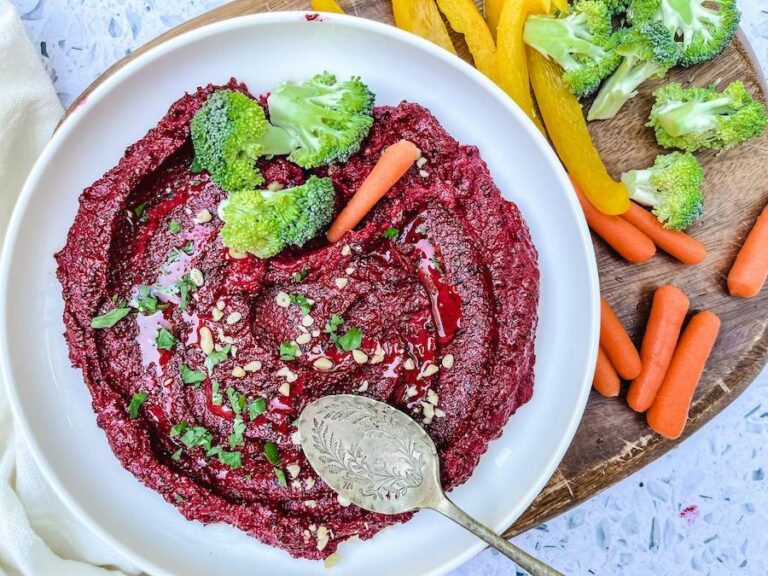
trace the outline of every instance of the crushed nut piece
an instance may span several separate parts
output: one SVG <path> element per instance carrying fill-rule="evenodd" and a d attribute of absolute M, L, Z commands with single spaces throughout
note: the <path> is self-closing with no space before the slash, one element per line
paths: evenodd
<path fill-rule="evenodd" d="M 339 494 L 337 496 L 337 500 L 339 504 L 343 507 L 348 507 L 351 503 L 348 499 Z"/>
<path fill-rule="evenodd" d="M 407 358 L 403 365 L 404 369 L 407 370 L 414 370 L 416 366 L 415 367 L 415 363 L 413 359 L 409 357 L 410 358 Z"/>
<path fill-rule="evenodd" d="M 352 350 L 352 355 L 355 362 L 359 364 L 365 364 L 368 360 L 368 355 L 363 352 L 364 351 L 357 349 Z"/>
<path fill-rule="evenodd" d="M 227 317 L 226 322 L 231 325 L 238 323 L 241 319 L 242 317 L 241 313 L 237 312 L 233 312 Z"/>
<path fill-rule="evenodd" d="M 439 371 L 439 367 L 435 364 L 428 362 L 423 368 L 419 378 L 425 378 L 431 376 L 435 374 Z"/>
<path fill-rule="evenodd" d="M 305 487 L 306 489 L 310 489 L 314 487 L 316 481 L 314 477 L 310 477 L 306 479 L 305 480 Z"/>
<path fill-rule="evenodd" d="M 268 184 L 267 189 L 270 191 L 275 192 L 284 189 L 284 184 L 281 183 L 276 181 L 273 181 Z"/>
<path fill-rule="evenodd" d="M 345 274 L 349 275 L 353 274 L 355 270 L 354 269 L 353 267 L 347 267 L 345 270 Z"/>
<path fill-rule="evenodd" d="M 361 385 L 358 387 L 357 391 L 360 392 L 365 392 L 368 390 L 369 386 L 369 382 L 366 380 L 367 381 L 363 381 Z"/>
<path fill-rule="evenodd" d="M 339 563 L 341 559 L 341 557 L 338 553 L 334 552 L 334 553 L 327 557 L 324 561 L 324 568 L 329 569 L 333 567 Z"/>
<path fill-rule="evenodd" d="M 237 378 L 241 378 L 245 376 L 246 372 L 243 367 L 237 366 L 232 370 L 232 376 Z"/>
<path fill-rule="evenodd" d="M 344 256 L 349 256 L 351 253 L 351 247 L 348 245 L 344 245 L 341 250 L 341 255 Z"/>
<path fill-rule="evenodd" d="M 454 365 L 455 360 L 453 354 L 446 354 L 442 359 L 441 363 L 443 367 L 447 369 L 451 369 Z"/>
<path fill-rule="evenodd" d="M 430 389 L 427 393 L 427 401 L 433 405 L 437 405 L 439 401 L 439 397 L 437 393 L 435 391 Z"/>
<path fill-rule="evenodd" d="M 214 345 L 213 336 L 209 328 L 204 326 L 199 331 L 201 351 L 207 356 L 211 354 L 214 349 Z"/>
<path fill-rule="evenodd" d="M 324 526 L 317 526 L 317 544 L 316 546 L 319 551 L 321 551 L 326 547 L 328 543 L 330 538 L 328 529 Z"/>
<path fill-rule="evenodd" d="M 428 172 L 424 170 L 420 170 L 419 173 L 420 177 L 425 178 L 426 178 L 430 175 L 429 174 Z"/>
<path fill-rule="evenodd" d="M 434 416 L 438 418 L 443 418 L 447 415 L 446 414 L 442 409 L 436 407 L 434 410 Z"/>
<path fill-rule="evenodd" d="M 317 504 L 315 500 L 307 500 L 303 502 L 305 506 L 306 506 L 309 508 L 315 508 Z"/>
<path fill-rule="evenodd" d="M 212 215 L 208 209 L 203 209 L 197 214 L 193 220 L 194 224 L 203 224 L 212 221 Z"/>
<path fill-rule="evenodd" d="M 277 294 L 275 298 L 277 305 L 281 307 L 286 308 L 290 305 L 290 296 L 286 293 L 281 291 Z"/>
<path fill-rule="evenodd" d="M 308 327 L 314 324 L 314 319 L 311 315 L 306 315 L 302 318 L 302 322 L 301 322 L 304 327 Z"/>
<path fill-rule="evenodd" d="M 241 252 L 239 252 L 230 248 L 228 252 L 229 256 L 234 259 L 243 259 L 247 257 L 247 253 Z"/>
<path fill-rule="evenodd" d="M 424 167 L 424 166 L 427 162 L 427 159 L 423 157 L 420 157 L 416 162 L 416 166 L 420 169 Z"/>
<path fill-rule="evenodd" d="M 222 300 L 218 300 L 216 304 L 217 309 L 221 311 L 222 310 L 223 310 L 225 306 L 225 302 Z"/>
<path fill-rule="evenodd" d="M 204 285 L 205 281 L 203 273 L 199 268 L 193 268 L 189 273 L 189 277 L 191 281 L 195 286 L 200 287 Z"/>
<path fill-rule="evenodd" d="M 258 360 L 254 360 L 244 365 L 243 367 L 246 372 L 255 372 L 260 370 L 262 366 L 262 362 Z"/>
<path fill-rule="evenodd" d="M 308 332 L 305 332 L 301 334 L 295 339 L 296 344 L 303 345 L 308 343 L 311 341 L 312 337 Z"/>
<path fill-rule="evenodd" d="M 298 375 L 291 371 L 288 367 L 285 366 L 276 372 L 276 375 L 280 377 L 284 377 L 288 383 L 292 383 L 298 379 Z"/>
<path fill-rule="evenodd" d="M 301 470 L 300 466 L 297 464 L 294 463 L 286 465 L 286 469 L 291 477 L 292 478 L 297 478 Z"/>
<path fill-rule="evenodd" d="M 223 318 L 223 312 L 217 308 L 213 308 L 211 312 L 213 320 L 218 322 L 219 321 Z"/>
<path fill-rule="evenodd" d="M 313 362 L 313 366 L 316 370 L 323 371 L 327 371 L 332 369 L 334 365 L 332 361 L 326 357 L 322 357 L 317 359 Z"/>
<path fill-rule="evenodd" d="M 347 286 L 348 282 L 347 278 L 340 277 L 335 279 L 335 284 L 338 289 L 343 289 Z"/>
<path fill-rule="evenodd" d="M 290 396 L 290 394 L 291 388 L 289 383 L 287 382 L 283 382 L 278 389 L 279 394 L 283 395 L 284 396 Z"/>

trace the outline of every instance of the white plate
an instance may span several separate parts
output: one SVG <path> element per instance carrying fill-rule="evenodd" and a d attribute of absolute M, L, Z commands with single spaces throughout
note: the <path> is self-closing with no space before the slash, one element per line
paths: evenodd
<path fill-rule="evenodd" d="M 97 88 L 56 133 L 31 174 L 15 210 L 4 249 L 0 290 L 0 335 L 5 376 L 16 418 L 44 475 L 68 506 L 107 542 L 148 572 L 189 576 L 234 573 L 280 575 L 327 574 L 321 563 L 291 559 L 285 552 L 264 545 L 229 526 L 192 523 L 121 467 L 96 423 L 80 372 L 70 367 L 61 321 L 63 305 L 52 254 L 61 248 L 76 212 L 79 192 L 117 163 L 125 148 L 145 134 L 183 92 L 211 82 L 224 83 L 233 75 L 246 83 L 253 93 L 262 93 L 286 78 L 305 78 L 325 68 L 342 76 L 359 75 L 375 90 L 378 104 L 395 104 L 405 98 L 428 106 L 452 135 L 464 143 L 477 145 L 504 195 L 519 204 L 540 254 L 541 284 L 535 389 L 532 401 L 511 418 L 501 438 L 493 443 L 470 480 L 452 493 L 458 505 L 496 529 L 506 528 L 523 512 L 554 471 L 575 433 L 588 395 L 598 340 L 598 282 L 590 236 L 564 171 L 544 139 L 505 94 L 463 61 L 416 37 L 372 21 L 334 15 L 310 22 L 296 12 L 247 16 L 201 28 L 163 44 L 123 68 Z M 375 576 L 443 573 L 480 551 L 482 543 L 435 513 L 426 510 L 404 525 L 387 529 L 368 542 L 347 542 L 340 547 L 342 559 L 333 574 Z"/>

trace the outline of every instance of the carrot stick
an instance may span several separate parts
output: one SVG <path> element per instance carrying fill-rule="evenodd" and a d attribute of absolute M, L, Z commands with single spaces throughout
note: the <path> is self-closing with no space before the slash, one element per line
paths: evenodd
<path fill-rule="evenodd" d="M 348 231 L 353 229 L 375 205 L 407 171 L 419 157 L 420 151 L 413 143 L 407 140 L 401 140 L 386 149 L 352 198 L 332 224 L 327 234 L 329 242 L 336 242 Z"/>
<path fill-rule="evenodd" d="M 671 285 L 666 285 L 657 289 L 654 296 L 650 314 L 640 352 L 642 368 L 640 375 L 631 383 L 627 396 L 627 402 L 632 409 L 638 412 L 646 411 L 651 405 L 661 385 L 668 368 L 680 331 L 689 306 L 689 300 L 683 292 Z"/>
<path fill-rule="evenodd" d="M 768 276 L 768 206 L 766 206 L 757 219 L 737 255 L 734 263 L 727 277 L 727 283 L 729 291 L 732 296 L 747 298 L 756 296 L 761 290 Z"/>
<path fill-rule="evenodd" d="M 656 248 L 651 239 L 627 221 L 617 216 L 606 215 L 596 209 L 582 193 L 574 181 L 574 186 L 589 227 L 625 259 L 633 263 L 640 263 L 648 260 L 655 254 Z"/>
<path fill-rule="evenodd" d="M 634 202 L 630 202 L 630 209 L 620 216 L 645 234 L 660 248 L 678 260 L 686 264 L 698 264 L 705 258 L 707 253 L 705 248 L 701 242 L 683 232 L 665 228 L 654 215 Z"/>
<path fill-rule="evenodd" d="M 694 392 L 717 337 L 721 322 L 716 314 L 705 311 L 694 316 L 683 333 L 673 356 L 666 375 L 655 399 L 647 413 L 647 421 L 653 430 L 669 439 L 676 439 L 681 435 L 685 426 Z"/>
<path fill-rule="evenodd" d="M 618 396 L 620 389 L 620 384 L 618 376 L 615 370 L 602 346 L 600 346 L 598 352 L 597 364 L 593 378 L 593 386 L 597 392 L 606 397 L 613 397 Z"/>
<path fill-rule="evenodd" d="M 636 378 L 640 373 L 642 367 L 640 357 L 632 341 L 618 318 L 606 300 L 601 298 L 600 344 L 618 374 L 623 378 L 629 380 Z"/>

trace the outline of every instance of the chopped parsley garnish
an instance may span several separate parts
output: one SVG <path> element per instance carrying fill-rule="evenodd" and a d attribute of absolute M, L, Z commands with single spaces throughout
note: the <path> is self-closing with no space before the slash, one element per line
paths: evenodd
<path fill-rule="evenodd" d="M 257 399 L 248 404 L 248 414 L 250 420 L 254 420 L 266 411 L 266 403 L 265 399 L 261 398 L 257 398 Z"/>
<path fill-rule="evenodd" d="M 287 480 L 285 474 L 283 470 L 279 468 L 274 468 L 275 475 L 278 481 L 279 485 L 283 487 L 287 487 Z"/>
<path fill-rule="evenodd" d="M 250 473 L 246 473 L 248 474 L 243 475 L 243 479 L 247 481 L 251 481 L 252 479 L 252 474 Z"/>
<path fill-rule="evenodd" d="M 284 342 L 280 344 L 279 353 L 280 359 L 286 361 L 291 361 L 295 359 L 299 354 L 299 347 L 297 344 L 290 342 Z"/>
<path fill-rule="evenodd" d="M 344 324 L 344 319 L 340 316 L 336 314 L 333 314 L 330 320 L 326 324 L 324 331 L 327 333 L 332 334 L 336 332 L 340 326 Z"/>
<path fill-rule="evenodd" d="M 175 220 L 171 220 L 169 223 L 169 230 L 171 234 L 175 235 L 181 232 L 181 226 L 179 222 Z"/>
<path fill-rule="evenodd" d="M 223 396 L 220 390 L 220 383 L 216 380 L 212 380 L 211 385 L 211 403 L 216 406 L 221 406 L 223 403 Z"/>
<path fill-rule="evenodd" d="M 233 469 L 236 469 L 242 466 L 242 457 L 240 451 L 225 451 L 220 446 L 216 446 L 207 452 L 207 456 L 217 456 L 221 463 L 228 466 Z"/>
<path fill-rule="evenodd" d="M 187 421 L 182 421 L 174 425 L 173 425 L 170 431 L 170 436 L 173 437 L 177 436 L 182 433 L 187 429 L 188 425 Z"/>
<path fill-rule="evenodd" d="M 193 426 L 186 429 L 181 436 L 181 442 L 188 448 L 192 448 L 200 446 L 210 450 L 213 438 L 212 434 L 205 427 L 199 426 Z"/>
<path fill-rule="evenodd" d="M 305 268 L 301 270 L 301 271 L 293 273 L 293 278 L 295 282 L 300 283 L 300 282 L 307 277 L 309 270 Z"/>
<path fill-rule="evenodd" d="M 227 397 L 234 412 L 239 415 L 246 408 L 247 404 L 247 400 L 244 395 L 240 394 L 232 387 L 228 387 L 226 391 Z"/>
<path fill-rule="evenodd" d="M 303 315 L 308 315 L 311 311 L 312 305 L 304 294 L 290 294 L 290 303 L 298 306 L 301 310 Z"/>
<path fill-rule="evenodd" d="M 175 461 L 179 461 L 181 457 L 183 450 L 184 449 L 180 448 L 174 452 L 171 456 L 171 459 Z"/>
<path fill-rule="evenodd" d="M 417 233 L 422 235 L 426 235 L 429 229 L 429 228 L 426 224 L 422 224 L 417 227 L 416 230 Z"/>
<path fill-rule="evenodd" d="M 189 294 L 195 292 L 197 288 L 190 278 L 190 274 L 186 274 L 175 284 L 178 286 L 180 295 L 179 309 L 183 311 L 186 309 L 188 301 Z"/>
<path fill-rule="evenodd" d="M 158 329 L 156 337 L 156 344 L 158 349 L 167 350 L 171 350 L 177 342 L 177 340 L 173 334 L 170 331 L 163 327 Z"/>
<path fill-rule="evenodd" d="M 135 207 L 133 211 L 137 218 L 141 218 L 144 215 L 147 203 L 146 201 L 145 201 Z"/>
<path fill-rule="evenodd" d="M 185 364 L 179 364 L 179 370 L 182 380 L 184 384 L 194 384 L 197 389 L 200 383 L 205 380 L 206 376 L 204 372 L 200 371 L 193 370 Z"/>
<path fill-rule="evenodd" d="M 109 328 L 115 325 L 118 321 L 127 316 L 130 311 L 130 308 L 126 306 L 119 306 L 102 315 L 94 317 L 91 322 L 91 327 L 95 329 L 100 329 Z"/>
<path fill-rule="evenodd" d="M 166 263 L 169 264 L 173 263 L 178 261 L 181 255 L 181 253 L 178 249 L 174 248 L 170 250 L 170 251 L 167 258 L 166 259 Z"/>
<path fill-rule="evenodd" d="M 205 366 L 208 371 L 209 375 L 213 373 L 213 368 L 218 364 L 223 362 L 227 360 L 228 355 L 232 345 L 227 344 L 222 350 L 218 351 L 215 350 L 208 355 L 205 361 Z"/>
<path fill-rule="evenodd" d="M 150 293 L 150 287 L 145 285 L 138 285 L 138 291 L 139 297 L 136 306 L 139 312 L 144 315 L 152 315 L 159 311 L 164 309 L 167 305 L 160 304 L 157 298 Z"/>
<path fill-rule="evenodd" d="M 188 255 L 191 255 L 194 251 L 194 241 L 190 240 L 183 246 L 181 250 Z"/>
<path fill-rule="evenodd" d="M 184 498 L 180 495 L 179 494 L 175 494 L 174 497 L 176 503 L 179 504 L 184 502 Z"/>
<path fill-rule="evenodd" d="M 229 435 L 229 444 L 231 448 L 235 448 L 240 445 L 244 444 L 244 440 L 243 435 L 246 429 L 246 425 L 243 420 L 241 416 L 238 414 L 235 419 L 233 427 L 233 433 Z"/>
<path fill-rule="evenodd" d="M 444 273 L 444 271 L 438 260 L 434 255 L 431 259 L 432 264 L 435 269 L 440 273 Z"/>
<path fill-rule="evenodd" d="M 382 236 L 387 239 L 393 240 L 397 238 L 399 235 L 399 229 L 395 227 L 390 227 L 382 233 Z"/>
<path fill-rule="evenodd" d="M 128 410 L 129 410 L 129 418 L 133 420 L 137 418 L 139 410 L 147 398 L 149 393 L 144 392 L 133 394 Z"/>
<path fill-rule="evenodd" d="M 266 442 L 264 445 L 264 452 L 267 459 L 274 467 L 279 467 L 281 464 L 281 458 L 277 446 L 272 442 Z"/>
<path fill-rule="evenodd" d="M 350 327 L 344 335 L 340 336 L 332 335 L 332 339 L 338 348 L 343 351 L 351 351 L 360 347 L 362 343 L 362 331 L 355 327 Z"/>

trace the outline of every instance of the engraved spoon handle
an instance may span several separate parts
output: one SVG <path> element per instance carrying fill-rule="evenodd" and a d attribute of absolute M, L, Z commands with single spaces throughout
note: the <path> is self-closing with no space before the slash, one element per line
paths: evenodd
<path fill-rule="evenodd" d="M 454 521 L 509 558 L 526 570 L 533 576 L 563 576 L 561 573 L 504 539 L 481 523 L 470 516 L 458 507 L 444 495 L 435 505 L 430 507 L 440 513 Z"/>

